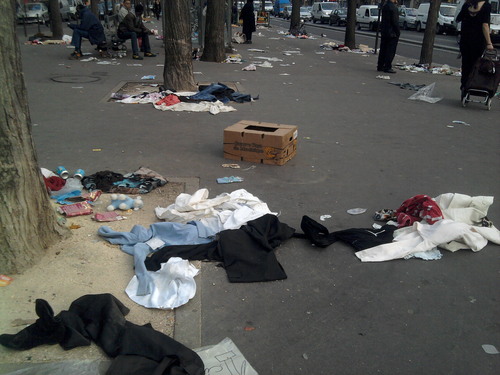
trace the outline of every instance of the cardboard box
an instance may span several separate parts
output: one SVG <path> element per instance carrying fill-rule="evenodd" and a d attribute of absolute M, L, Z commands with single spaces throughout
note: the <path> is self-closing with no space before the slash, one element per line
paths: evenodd
<path fill-rule="evenodd" d="M 297 137 L 298 133 L 297 126 L 243 120 L 224 129 L 224 158 L 241 161 L 246 161 L 267 164 L 282 165 L 295 156 L 297 149 Z"/>

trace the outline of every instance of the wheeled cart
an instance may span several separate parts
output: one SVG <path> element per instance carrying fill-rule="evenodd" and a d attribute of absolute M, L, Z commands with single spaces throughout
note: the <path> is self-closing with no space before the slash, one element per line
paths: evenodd
<path fill-rule="evenodd" d="M 500 82 L 500 62 L 496 50 L 486 50 L 474 65 L 473 69 L 467 81 L 462 94 L 462 104 L 464 107 L 470 102 L 485 104 L 488 110 L 491 110 L 492 99 L 495 95 Z"/>

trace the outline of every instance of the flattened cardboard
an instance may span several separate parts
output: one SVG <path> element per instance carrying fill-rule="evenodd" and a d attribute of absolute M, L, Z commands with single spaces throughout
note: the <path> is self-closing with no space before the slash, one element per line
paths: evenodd
<path fill-rule="evenodd" d="M 271 123 L 243 120 L 224 129 L 224 158 L 241 161 L 246 161 L 265 164 L 282 165 L 294 157 L 297 150 L 297 137 L 298 133 L 297 126 Z"/>

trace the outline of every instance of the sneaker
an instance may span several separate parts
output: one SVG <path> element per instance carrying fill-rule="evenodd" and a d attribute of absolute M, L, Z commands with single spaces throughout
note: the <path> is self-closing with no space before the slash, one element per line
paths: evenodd
<path fill-rule="evenodd" d="M 74 51 L 69 57 L 69 59 L 73 60 L 77 60 L 82 57 L 82 53 L 79 51 Z"/>
<path fill-rule="evenodd" d="M 131 57 L 135 60 L 142 60 L 144 59 L 140 56 L 138 55 L 134 55 Z"/>
<path fill-rule="evenodd" d="M 148 52 L 143 55 L 146 57 L 156 57 L 156 54 L 149 52 Z"/>

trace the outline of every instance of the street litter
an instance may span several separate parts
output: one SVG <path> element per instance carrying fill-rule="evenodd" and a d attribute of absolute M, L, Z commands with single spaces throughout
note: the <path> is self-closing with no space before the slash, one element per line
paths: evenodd
<path fill-rule="evenodd" d="M 413 100 L 417 100 L 424 101 L 433 104 L 443 99 L 440 97 L 434 97 L 432 96 L 435 88 L 435 83 L 433 83 L 429 85 L 424 87 L 419 90 L 414 94 L 407 99 Z"/>
<path fill-rule="evenodd" d="M 347 212 L 348 213 L 352 215 L 356 215 L 364 213 L 368 210 L 364 208 L 351 208 L 353 209 L 348 209 Z"/>
<path fill-rule="evenodd" d="M 327 219 L 331 218 L 331 215 L 321 215 L 320 218 L 321 221 L 325 221 Z"/>
<path fill-rule="evenodd" d="M 257 69 L 256 70 L 256 66 L 255 64 L 251 64 L 241 69 L 244 71 L 256 71 Z"/>
<path fill-rule="evenodd" d="M 88 202 L 78 202 L 80 203 L 76 203 L 58 207 L 58 212 L 65 215 L 67 217 L 71 217 L 85 215 L 89 215 L 93 213 L 93 209 L 92 208 Z"/>
<path fill-rule="evenodd" d="M 82 59 L 79 61 L 84 62 L 96 61 L 99 60 L 95 57 L 91 57 L 86 59 Z"/>
<path fill-rule="evenodd" d="M 273 66 L 269 61 L 265 61 L 261 63 L 257 66 L 264 68 L 273 68 Z"/>
<path fill-rule="evenodd" d="M 407 83 L 401 83 L 391 82 L 387 82 L 390 84 L 398 86 L 402 89 L 406 89 L 410 90 L 417 91 L 425 87 L 427 85 L 423 84 L 419 85 Z"/>
<path fill-rule="evenodd" d="M 466 126 L 470 126 L 470 124 L 463 121 L 457 120 L 453 120 L 452 123 L 455 124 L 462 124 Z"/>
<path fill-rule="evenodd" d="M 222 164 L 222 167 L 226 168 L 239 169 L 241 168 L 239 164 L 231 163 L 227 164 Z"/>
<path fill-rule="evenodd" d="M 242 61 L 242 56 L 239 54 L 233 54 L 227 56 L 224 62 L 226 63 L 241 64 L 243 60 Z"/>
<path fill-rule="evenodd" d="M 283 54 L 287 55 L 296 54 L 301 54 L 301 51 L 299 50 L 297 51 L 283 51 Z"/>
<path fill-rule="evenodd" d="M 265 50 L 252 48 L 247 50 L 250 52 L 260 52 L 264 53 L 266 52 Z"/>
<path fill-rule="evenodd" d="M 0 287 L 4 287 L 10 284 L 13 280 L 13 278 L 6 275 L 0 274 Z"/>
<path fill-rule="evenodd" d="M 239 182 L 243 182 L 243 178 L 236 176 L 231 176 L 227 177 L 217 178 L 217 183 L 222 184 L 235 183 Z"/>
<path fill-rule="evenodd" d="M 254 59 L 261 59 L 269 61 L 278 62 L 282 61 L 284 60 L 274 57 L 267 57 L 257 56 L 259 57 L 254 57 Z"/>
<path fill-rule="evenodd" d="M 126 217 L 121 215 L 114 211 L 109 211 L 111 212 L 97 213 L 91 218 L 94 220 L 100 222 L 110 222 L 124 220 L 128 218 Z"/>
<path fill-rule="evenodd" d="M 317 55 L 323 55 L 326 53 L 324 52 L 317 52 L 319 51 L 315 52 Z"/>
<path fill-rule="evenodd" d="M 127 66 L 136 67 L 144 66 L 142 64 L 138 63 L 134 63 L 132 64 L 127 64 Z"/>
<path fill-rule="evenodd" d="M 140 79 L 143 80 L 153 80 L 157 77 L 154 75 L 147 75 L 145 76 L 144 76 Z"/>
<path fill-rule="evenodd" d="M 215 345 L 202 347 L 194 350 L 201 358 L 205 366 L 205 370 L 206 374 L 229 375 L 234 375 L 238 374 L 245 375 L 259 375 L 246 359 L 231 339 L 227 337 Z"/>
<path fill-rule="evenodd" d="M 278 75 L 284 76 L 288 76 L 291 74 L 287 73 L 282 73 Z"/>
<path fill-rule="evenodd" d="M 487 344 L 483 344 L 482 347 L 484 351 L 488 354 L 498 354 L 500 353 L 496 348 L 494 345 Z"/>
<path fill-rule="evenodd" d="M 390 76 L 379 75 L 375 77 L 377 78 L 378 79 L 390 80 Z"/>

